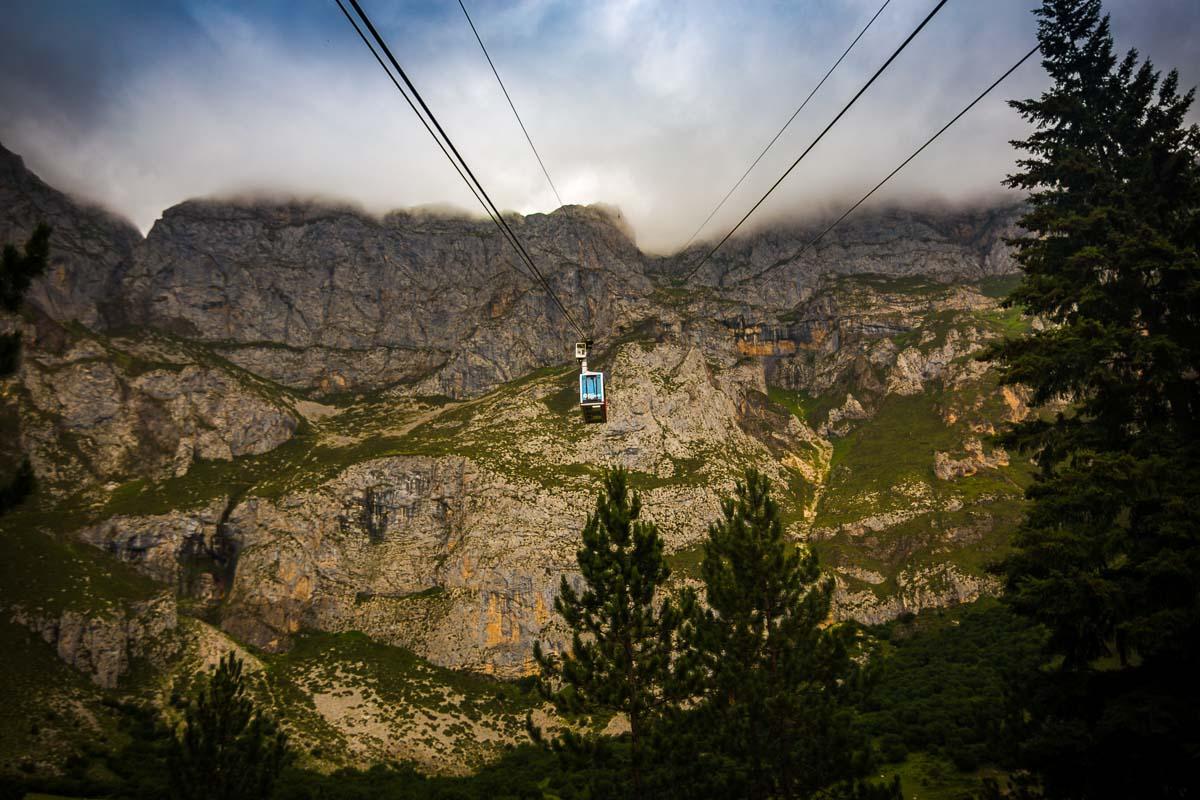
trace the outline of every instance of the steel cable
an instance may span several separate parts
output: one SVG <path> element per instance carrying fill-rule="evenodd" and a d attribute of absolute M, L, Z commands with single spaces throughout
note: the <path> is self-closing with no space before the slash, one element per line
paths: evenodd
<path fill-rule="evenodd" d="M 729 232 L 696 263 L 680 282 L 685 283 L 705 264 L 766 200 L 774 191 L 850 109 L 945 5 L 949 0 L 940 0 L 934 8 L 908 36 L 894 52 L 791 165 Z"/>
<path fill-rule="evenodd" d="M 681 250 L 685 250 L 695 239 L 725 204 L 732 195 L 742 184 L 761 160 L 806 106 L 812 98 L 841 63 L 889 4 L 890 0 L 884 2 L 841 55 L 775 135 L 767 144 L 741 176 L 684 244 Z"/>
<path fill-rule="evenodd" d="M 825 236 L 857 209 L 883 186 L 936 140 L 1038 51 L 1040 47 L 1036 46 L 997 79 L 907 158 L 823 231 L 807 243 L 796 253 L 787 259 L 776 262 L 752 276 L 742 280 L 741 283 L 758 279 L 773 270 L 788 263 L 792 263 L 814 246 Z"/>
<path fill-rule="evenodd" d="M 357 0 L 348 0 L 387 59 L 437 132 L 436 136 L 426 122 L 425 127 L 436 140 L 440 137 L 439 145 L 444 142 L 443 152 L 449 157 L 453 153 L 452 161 L 457 160 L 456 170 L 472 190 L 484 205 L 494 223 L 505 234 L 508 241 L 546 291 L 548 295 L 569 323 L 584 340 L 590 338 L 583 328 L 561 301 L 535 263 L 524 245 L 503 216 L 416 88 L 405 72 L 376 28 Z M 355 22 L 340 0 L 335 1 L 350 21 Z M 382 66 L 387 70 L 381 59 L 376 55 Z M 413 108 L 420 118 L 421 113 Z"/>
<path fill-rule="evenodd" d="M 459 4 L 466 18 L 505 97 L 540 167 L 561 208 L 565 205 L 518 111 L 504 83 L 499 75 L 496 67 L 474 24 L 472 19 L 463 2 L 459 0 Z"/>

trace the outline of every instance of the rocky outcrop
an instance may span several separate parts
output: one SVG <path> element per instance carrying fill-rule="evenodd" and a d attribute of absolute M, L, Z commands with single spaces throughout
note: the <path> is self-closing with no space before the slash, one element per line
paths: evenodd
<path fill-rule="evenodd" d="M 75 201 L 44 183 L 26 168 L 21 158 L 0 146 L 0 243 L 22 246 L 39 223 L 52 226 L 51 251 L 47 273 L 31 287 L 27 301 L 58 321 L 76 320 L 91 327 L 102 327 L 114 322 L 111 303 L 119 293 L 119 285 L 142 238 L 133 225 L 107 212 Z"/>
<path fill-rule="evenodd" d="M 148 516 L 119 515 L 80 530 L 77 535 L 84 541 L 133 566 L 153 579 L 173 587 L 181 595 L 207 603 L 215 602 L 224 595 L 233 568 L 237 550 L 224 534 L 223 521 L 230 508 L 230 500 L 222 497 L 201 508 Z"/>
<path fill-rule="evenodd" d="M 165 659 L 174 648 L 171 635 L 178 623 L 174 593 L 166 592 L 150 600 L 95 613 L 76 610 L 65 610 L 56 616 L 30 611 L 18 606 L 10 609 L 10 619 L 34 631 L 53 647 L 63 661 L 90 677 L 93 682 L 104 688 L 116 688 L 122 676 L 129 671 L 135 659 Z"/>
<path fill-rule="evenodd" d="M 422 385 L 424 392 L 468 396 L 541 366 L 562 362 L 573 333 L 547 296 L 516 264 L 506 242 L 486 220 L 396 211 L 380 220 L 348 207 L 290 204 L 245 205 L 192 201 L 167 210 L 152 229 L 123 283 L 130 320 L 220 345 L 222 352 L 238 365 L 285 385 L 326 391 L 414 382 L 436 371 L 437 378 Z M 652 287 L 642 270 L 642 258 L 617 217 L 595 208 L 570 207 L 548 214 L 510 220 L 562 301 L 587 328 L 608 332 L 628 322 Z"/>
<path fill-rule="evenodd" d="M 697 272 L 692 282 L 717 287 L 722 294 L 761 307 L 786 309 L 810 298 L 821 278 L 829 274 L 850 275 L 931 276 L 946 282 L 973 280 L 1017 271 L 1004 239 L 1018 235 L 1017 222 L 1023 207 L 1014 205 L 966 210 L 933 210 L 895 209 L 855 214 L 829 233 L 813 248 L 806 245 L 827 226 L 824 221 L 782 222 L 729 241 Z M 655 261 L 651 268 L 669 275 L 686 273 L 712 245 L 699 243 L 680 254 Z M 769 268 L 769 281 L 754 278 Z"/>
<path fill-rule="evenodd" d="M 935 453 L 934 471 L 938 478 L 944 480 L 952 480 L 956 478 L 974 475 L 981 470 L 992 470 L 1009 465 L 1008 453 L 1002 448 L 996 448 L 990 453 L 984 453 L 982 442 L 976 438 L 970 438 L 964 444 L 965 456 L 961 458 L 953 458 L 950 454 L 939 451 Z"/>
<path fill-rule="evenodd" d="M 760 365 L 728 363 L 726 368 L 712 368 L 701 349 L 667 342 L 650 347 L 627 346 L 620 349 L 610 368 L 611 381 L 619 388 L 610 405 L 609 422 L 600 430 L 595 430 L 574 448 L 573 460 L 585 462 L 603 452 L 606 461 L 668 477 L 690 478 L 695 476 L 680 474 L 689 465 L 681 464 L 710 449 L 734 441 L 748 439 L 740 423 L 749 409 L 747 396 L 749 392 L 765 393 L 766 385 Z"/>
<path fill-rule="evenodd" d="M 853 395 L 848 393 L 843 404 L 830 410 L 818 431 L 824 436 L 837 435 L 845 435 L 849 430 L 851 421 L 866 419 L 870 416 L 857 399 Z"/>
<path fill-rule="evenodd" d="M 380 640 L 408 646 L 438 664 L 512 675 L 527 672 L 530 646 L 549 618 L 560 575 L 572 567 L 576 533 L 584 518 L 581 498 L 569 492 L 538 492 L 536 503 L 530 503 L 532 488 L 504 478 L 461 458 L 392 458 L 356 465 L 325 485 L 275 501 L 251 497 L 230 513 L 226 527 L 238 547 L 238 571 L 225 605 L 222 627 L 237 637 L 267 649 L 285 649 L 289 637 L 305 627 L 334 631 L 361 630 Z"/>
<path fill-rule="evenodd" d="M 874 401 L 888 394 L 908 396 L 922 393 L 931 384 L 951 385 L 980 377 L 988 367 L 969 358 L 992 334 L 980 329 L 971 316 L 994 309 L 994 302 L 971 288 L 938 283 L 925 278 L 899 282 L 877 276 L 858 279 L 828 276 L 817 281 L 814 294 L 781 316 L 781 329 L 796 347 L 767 360 L 768 379 L 776 385 L 797 389 L 812 395 L 833 394 L 843 397 L 849 391 L 868 412 Z"/>
<path fill-rule="evenodd" d="M 72 492 L 89 483 L 186 474 L 195 460 L 229 460 L 238 456 L 263 453 L 290 439 L 301 419 L 281 395 L 273 395 L 251 380 L 215 363 L 204 363 L 168 343 L 142 339 L 111 339 L 90 335 L 71 336 L 57 353 L 46 345 L 46 336 L 31 329 L 19 377 L 22 417 L 21 442 L 49 487 Z"/>
<path fill-rule="evenodd" d="M 956 360 L 978 349 L 979 339 L 971 340 L 956 329 L 951 329 L 938 346 L 931 346 L 936 337 L 929 331 L 922 343 L 926 348 L 911 346 L 898 353 L 888 373 L 886 392 L 904 396 L 920 394 L 930 382 L 943 378 Z"/>
<path fill-rule="evenodd" d="M 868 625 L 885 623 L 907 613 L 917 613 L 923 610 L 946 607 L 974 601 L 985 595 L 995 596 L 1001 591 L 1000 581 L 994 577 L 967 574 L 949 563 L 903 571 L 898 577 L 896 590 L 883 594 L 872 588 L 856 589 L 843 575 L 849 575 L 859 583 L 874 583 L 848 571 L 834 574 L 833 616 L 843 619 L 851 618 Z"/>

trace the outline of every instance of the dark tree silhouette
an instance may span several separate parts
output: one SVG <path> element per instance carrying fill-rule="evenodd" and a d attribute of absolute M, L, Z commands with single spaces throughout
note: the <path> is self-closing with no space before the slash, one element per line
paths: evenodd
<path fill-rule="evenodd" d="M 821 580 L 816 554 L 788 544 L 767 477 L 749 469 L 732 497 L 722 502 L 722 519 L 710 525 L 701 568 L 707 607 L 702 606 L 693 594 L 686 598 L 678 676 L 700 699 L 680 727 L 680 740 L 692 740 L 687 760 L 696 762 L 691 772 L 699 795 L 757 798 L 778 797 L 893 797 L 898 789 L 853 784 L 870 766 L 868 739 L 854 725 L 852 710 L 861 693 L 863 675 L 849 652 L 856 631 L 849 626 L 828 625 L 833 581 Z"/>
<path fill-rule="evenodd" d="M 1030 208 L 1020 224 L 1029 233 L 1013 242 L 1024 277 L 1008 301 L 1048 323 L 1038 331 L 997 344 L 984 355 L 999 362 L 1005 383 L 1030 386 L 1035 404 L 1060 403 L 1061 413 L 1035 417 L 1012 428 L 1005 441 L 1032 454 L 1040 470 L 1028 494 L 1031 506 L 1003 568 L 1011 606 L 1049 629 L 1048 666 L 1020 690 L 1028 727 L 1018 726 L 1022 764 L 1040 775 L 1048 797 L 1188 797 L 1200 787 L 1200 693 L 1195 690 L 1200 668 L 1200 234 L 1200 129 L 1184 125 L 1194 92 L 1179 95 L 1177 72 L 1163 76 L 1133 51 L 1119 61 L 1098 0 L 1045 0 L 1037 11 L 1043 64 L 1053 84 L 1039 97 L 1011 103 L 1035 128 L 1025 140 L 1013 143 L 1027 154 L 1007 184 L 1028 191 Z"/>
<path fill-rule="evenodd" d="M 269 797 L 275 780 L 289 759 L 288 740 L 271 719 L 264 715 L 247 695 L 242 662 L 231 651 L 207 678 L 185 710 L 183 723 L 173 740 L 168 760 L 171 796 L 180 800 L 246 800 Z"/>
<path fill-rule="evenodd" d="M 634 797 L 642 796 L 644 742 L 648 728 L 671 700 L 663 690 L 668 683 L 678 611 L 670 601 L 654 602 L 670 573 L 663 556 L 663 541 L 654 523 L 640 521 L 641 501 L 638 493 L 629 493 L 627 471 L 618 468 L 605 475 L 604 489 L 583 531 L 583 547 L 576 553 L 584 589 L 578 593 L 564 577 L 554 607 L 572 631 L 572 646 L 560 657 L 548 656 L 536 642 L 533 653 L 542 670 L 542 690 L 563 712 L 617 712 L 626 715 L 630 728 L 630 783 Z M 569 745 L 571 736 L 563 734 Z"/>
<path fill-rule="evenodd" d="M 44 224 L 39 224 L 26 244 L 22 254 L 12 245 L 5 245 L 0 260 L 0 310 L 11 313 L 19 311 L 32 281 L 45 271 L 49 253 L 50 228 Z M 0 515 L 19 504 L 33 491 L 35 483 L 32 467 L 27 458 L 21 460 L 15 472 L 6 484 L 0 487 Z M 22 335 L 18 331 L 0 334 L 0 379 L 14 375 L 19 365 Z"/>

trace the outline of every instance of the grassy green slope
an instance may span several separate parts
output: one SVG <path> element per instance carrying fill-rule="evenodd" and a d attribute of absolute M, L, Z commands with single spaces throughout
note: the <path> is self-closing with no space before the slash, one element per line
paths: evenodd
<path fill-rule="evenodd" d="M 381 644 L 360 633 L 329 634 L 312 632 L 299 637 L 289 653 L 263 657 L 269 681 L 269 695 L 277 713 L 286 718 L 305 749 L 302 761 L 323 768 L 336 764 L 367 763 L 394 758 L 416 761 L 431 772 L 458 771 L 479 766 L 495 758 L 505 745 L 524 741 L 524 715 L 541 703 L 529 687 L 435 666 L 405 649 Z"/>
<path fill-rule="evenodd" d="M 870 418 L 850 423 L 848 434 L 831 436 L 834 450 L 812 524 L 818 540 L 816 546 L 826 564 L 866 569 L 882 576 L 882 583 L 847 580 L 853 589 L 869 589 L 880 597 L 894 593 L 899 572 L 948 563 L 968 574 L 980 575 L 986 565 L 1003 553 L 1023 510 L 1023 492 L 1032 472 L 1028 460 L 1014 453 L 1009 464 L 946 480 L 934 474 L 935 454 L 941 451 L 953 459 L 965 458 L 964 444 L 973 437 L 982 440 L 985 453 L 991 454 L 990 432 L 1001 429 L 1012 399 L 999 388 L 994 372 L 985 371 L 949 386 L 935 380 L 914 396 L 879 393 L 888 375 L 873 365 L 869 375 L 843 379 L 821 396 L 771 387 L 770 400 L 811 425 L 819 425 L 851 392 L 869 408 Z M 839 278 L 826 290 L 840 309 L 908 307 L 906 314 L 882 310 L 880 319 L 909 330 L 890 336 L 897 350 L 913 348 L 926 357 L 952 342 L 984 340 L 1028 331 L 1029 323 L 1018 310 L 995 307 L 955 308 L 948 302 L 956 288 L 918 277 L 897 279 L 866 275 Z M 984 297 L 997 299 L 1010 287 L 1011 279 L 986 279 L 977 288 Z M 973 354 L 959 355 L 948 368 L 969 374 Z"/>
<path fill-rule="evenodd" d="M 92 685 L 87 679 L 59 660 L 53 650 L 37 636 L 23 627 L 4 619 L 0 623 L 0 672 L 5 676 L 0 682 L 0 774 L 37 774 L 52 766 L 60 768 L 65 760 L 85 748 L 103 743 L 115 734 L 115 723 L 102 707 L 103 692 Z"/>
<path fill-rule="evenodd" d="M 0 606 L 7 607 L 18 605 L 28 610 L 53 615 L 69 610 L 91 613 L 102 613 L 122 603 L 147 599 L 163 589 L 158 584 L 92 547 L 78 542 L 66 533 L 85 517 L 77 513 L 40 508 L 41 499 L 34 499 L 18 510 L 0 519 L 0 547 L 5 555 L 0 561 Z"/>
<path fill-rule="evenodd" d="M 972 433 L 961 424 L 947 425 L 939 411 L 940 396 L 930 393 L 908 397 L 888 396 L 872 418 L 859 424 L 849 435 L 836 439 L 829 478 L 819 505 L 814 527 L 835 532 L 818 546 L 829 563 L 866 567 L 893 579 L 898 569 L 949 561 L 973 574 L 1002 552 L 1022 509 L 1023 486 L 1027 480 L 1028 466 L 1023 462 L 944 481 L 933 472 L 936 451 L 960 455 L 963 440 Z M 860 530 L 854 523 L 891 513 L 894 520 L 881 530 Z M 961 541 L 947 545 L 946 537 L 955 530 Z M 882 593 L 895 588 L 889 581 L 876 587 Z"/>

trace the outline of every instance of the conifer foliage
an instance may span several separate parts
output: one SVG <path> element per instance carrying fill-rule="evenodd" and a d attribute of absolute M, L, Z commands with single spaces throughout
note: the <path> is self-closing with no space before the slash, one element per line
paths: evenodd
<path fill-rule="evenodd" d="M 793 546 L 786 540 L 779 512 L 766 477 L 751 468 L 732 496 L 723 501 L 721 518 L 710 525 L 701 568 L 707 608 L 692 595 L 684 601 L 686 621 L 681 630 L 683 656 L 678 671 L 700 699 L 688 726 L 697 742 L 698 776 L 720 783 L 703 788 L 703 792 L 751 798 L 816 796 L 819 790 L 863 774 L 867 766 L 868 743 L 853 725 L 851 710 L 861 685 L 859 668 L 850 656 L 851 627 L 825 626 L 830 610 L 833 582 L 821 579 L 817 558 L 811 551 Z M 871 790 L 850 786 L 827 796 L 851 796 Z M 877 791 L 869 796 L 890 796 L 890 790 Z"/>
<path fill-rule="evenodd" d="M 287 739 L 270 718 L 263 715 L 247 695 L 242 661 L 231 651 L 207 678 L 194 699 L 186 708 L 182 728 L 173 739 L 168 761 L 171 796 L 177 800 L 248 800 L 270 796 L 275 780 L 289 759 Z"/>
<path fill-rule="evenodd" d="M 35 230 L 26 244 L 23 253 L 11 244 L 5 245 L 0 260 L 0 310 L 11 313 L 18 311 L 33 280 L 42 274 L 45 270 L 49 253 L 49 239 L 52 231 L 46 224 L 40 224 Z M 20 333 L 0 334 L 0 379 L 16 372 L 20 343 Z"/>
<path fill-rule="evenodd" d="M 1048 323 L 1030 335 L 1004 341 L 985 354 L 999 362 L 1005 383 L 1029 386 L 1035 403 L 1063 409 L 1016 425 L 1006 442 L 1032 453 L 1040 469 L 1028 495 L 1032 505 L 1004 567 L 1009 603 L 1050 630 L 1048 669 L 1026 694 L 1032 727 L 1021 732 L 1023 763 L 1040 775 L 1048 797 L 1180 797 L 1200 785 L 1200 695 L 1194 686 L 1200 671 L 1200 279 L 1200 129 L 1184 124 L 1194 93 L 1180 94 L 1177 72 L 1162 75 L 1133 51 L 1119 60 L 1099 0 L 1045 0 L 1037 11 L 1043 64 L 1053 84 L 1040 97 L 1011 103 L 1035 129 L 1015 145 L 1026 152 L 1007 184 L 1029 192 L 1030 209 L 1020 223 L 1029 234 L 1013 241 L 1024 278 L 1008 301 Z"/>
<path fill-rule="evenodd" d="M 49 254 L 50 226 L 39 224 L 26 244 L 23 253 L 11 244 L 4 246 L 0 262 L 0 310 L 13 314 L 20 310 L 27 292 L 33 281 L 45 271 Z M 18 449 L 16 454 L 18 466 L 0 487 L 0 515 L 21 503 L 34 490 L 35 480 L 32 466 L 27 458 L 22 458 Z M 0 380 L 13 375 L 18 369 L 21 345 L 20 331 L 0 334 Z"/>
<path fill-rule="evenodd" d="M 677 605 L 668 599 L 656 603 L 670 574 L 663 556 L 663 542 L 654 524 L 640 521 L 641 499 L 628 491 L 626 471 L 610 471 L 594 512 L 588 519 L 577 558 L 582 579 L 581 591 L 564 578 L 555 607 L 573 633 L 570 650 L 558 659 L 535 647 L 544 693 L 566 712 L 621 712 L 629 719 L 630 776 L 625 784 L 592 780 L 588 796 L 794 798 L 818 800 L 900 800 L 899 783 L 874 784 L 861 780 L 871 765 L 869 741 L 854 719 L 867 682 L 852 654 L 856 628 L 828 624 L 833 584 L 821 578 L 816 555 L 789 543 L 767 478 L 753 469 L 722 504 L 722 518 L 710 525 L 701 570 L 706 597 L 685 589 Z M 603 779 L 617 760 L 604 742 L 564 733 L 556 743 L 561 752 L 588 756 L 594 774 Z"/>
<path fill-rule="evenodd" d="M 641 796 L 645 737 L 648 727 L 671 702 L 667 692 L 678 613 L 672 601 L 655 599 L 670 575 L 663 553 L 664 543 L 655 525 L 641 520 L 641 496 L 629 490 L 627 471 L 619 468 L 606 473 L 603 490 L 583 530 L 583 545 L 576 554 L 583 585 L 579 591 L 564 577 L 554 606 L 573 633 L 570 649 L 559 658 L 548 654 L 535 642 L 534 655 L 542 670 L 543 690 L 565 712 L 616 712 L 626 715 L 630 729 L 630 783 L 634 796 Z"/>

